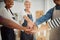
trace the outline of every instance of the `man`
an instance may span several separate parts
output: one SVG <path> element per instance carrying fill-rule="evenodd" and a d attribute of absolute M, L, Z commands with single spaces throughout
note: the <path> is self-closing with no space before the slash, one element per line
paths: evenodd
<path fill-rule="evenodd" d="M 12 14 L 10 9 L 13 5 L 13 3 L 14 5 L 13 0 L 4 0 L 5 6 L 6 7 L 1 7 L 0 10 L 0 24 L 3 24 L 3 27 L 1 29 L 2 40 L 15 40 L 15 37 L 13 29 L 10 29 L 13 28 L 24 30 L 27 28 L 23 27 L 25 28 L 21 27 L 20 27 L 19 23 L 16 22 L 13 18 L 13 14 Z M 7 28 L 10 27 L 11 27 L 11 28 Z"/>
<path fill-rule="evenodd" d="M 36 20 L 36 23 L 37 25 L 42 23 L 46 21 L 51 18 L 53 19 L 58 18 L 60 17 L 60 0 L 53 0 L 56 5 L 56 6 L 49 10 L 46 14 L 47 15 L 45 15 L 42 17 Z M 60 30 L 59 32 L 60 28 L 59 27 L 52 29 L 50 32 L 50 39 L 48 40 L 60 40 Z M 54 27 L 56 26 L 52 24 Z M 55 24 L 55 21 L 54 22 Z"/>
<path fill-rule="evenodd" d="M 30 10 L 31 4 L 31 2 L 27 0 L 24 2 L 25 9 L 21 11 L 20 16 L 21 18 L 19 19 L 24 19 L 19 21 L 22 22 L 22 26 L 24 26 L 28 28 L 28 29 L 32 29 L 34 23 L 32 22 L 33 20 L 32 15 Z M 21 31 L 21 35 L 19 36 L 21 36 L 20 40 L 33 40 L 33 36 L 30 32 L 29 35 L 27 32 L 23 31 Z"/>

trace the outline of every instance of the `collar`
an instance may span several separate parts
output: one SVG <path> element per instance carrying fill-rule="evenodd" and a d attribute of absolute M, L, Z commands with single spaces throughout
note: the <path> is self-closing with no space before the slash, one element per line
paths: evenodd
<path fill-rule="evenodd" d="M 57 10 L 60 10 L 60 6 L 57 5 L 55 6 Z"/>

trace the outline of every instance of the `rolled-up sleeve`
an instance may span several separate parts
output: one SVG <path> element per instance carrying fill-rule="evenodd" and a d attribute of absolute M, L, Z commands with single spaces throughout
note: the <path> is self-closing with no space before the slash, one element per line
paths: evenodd
<path fill-rule="evenodd" d="M 47 15 L 45 15 L 40 18 L 36 20 L 36 25 L 38 25 L 46 21 L 51 18 L 53 11 L 53 9 L 51 9 L 45 14 Z"/>

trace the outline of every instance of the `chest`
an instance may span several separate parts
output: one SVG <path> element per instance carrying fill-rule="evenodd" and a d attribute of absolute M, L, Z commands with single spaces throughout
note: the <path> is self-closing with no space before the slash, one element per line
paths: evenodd
<path fill-rule="evenodd" d="M 60 10 L 58 10 L 54 9 L 52 18 L 55 19 L 55 18 L 59 18 L 60 16 Z"/>

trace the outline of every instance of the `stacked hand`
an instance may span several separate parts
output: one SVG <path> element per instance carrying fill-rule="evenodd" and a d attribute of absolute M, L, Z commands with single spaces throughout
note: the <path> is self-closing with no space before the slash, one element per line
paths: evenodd
<path fill-rule="evenodd" d="M 32 22 L 28 22 L 27 28 L 25 29 L 25 33 L 30 34 L 32 34 L 41 30 L 45 30 L 48 29 L 48 22 L 46 25 L 42 25 L 40 29 L 38 30 L 37 26 Z"/>
<path fill-rule="evenodd" d="M 32 25 L 31 23 L 29 27 L 28 28 L 27 26 L 27 31 L 24 31 L 28 34 L 33 34 L 37 32 L 43 30 L 47 30 L 48 28 L 48 24 L 44 25 L 41 25 L 41 28 L 38 30 L 37 26 L 34 24 L 33 27 Z M 31 25 L 32 27 L 31 28 L 30 27 Z"/>
<path fill-rule="evenodd" d="M 30 28 L 30 26 L 28 27 L 27 28 L 25 32 L 25 33 L 29 34 L 33 34 L 38 31 L 37 26 L 36 25 L 32 25 L 34 26 Z"/>

